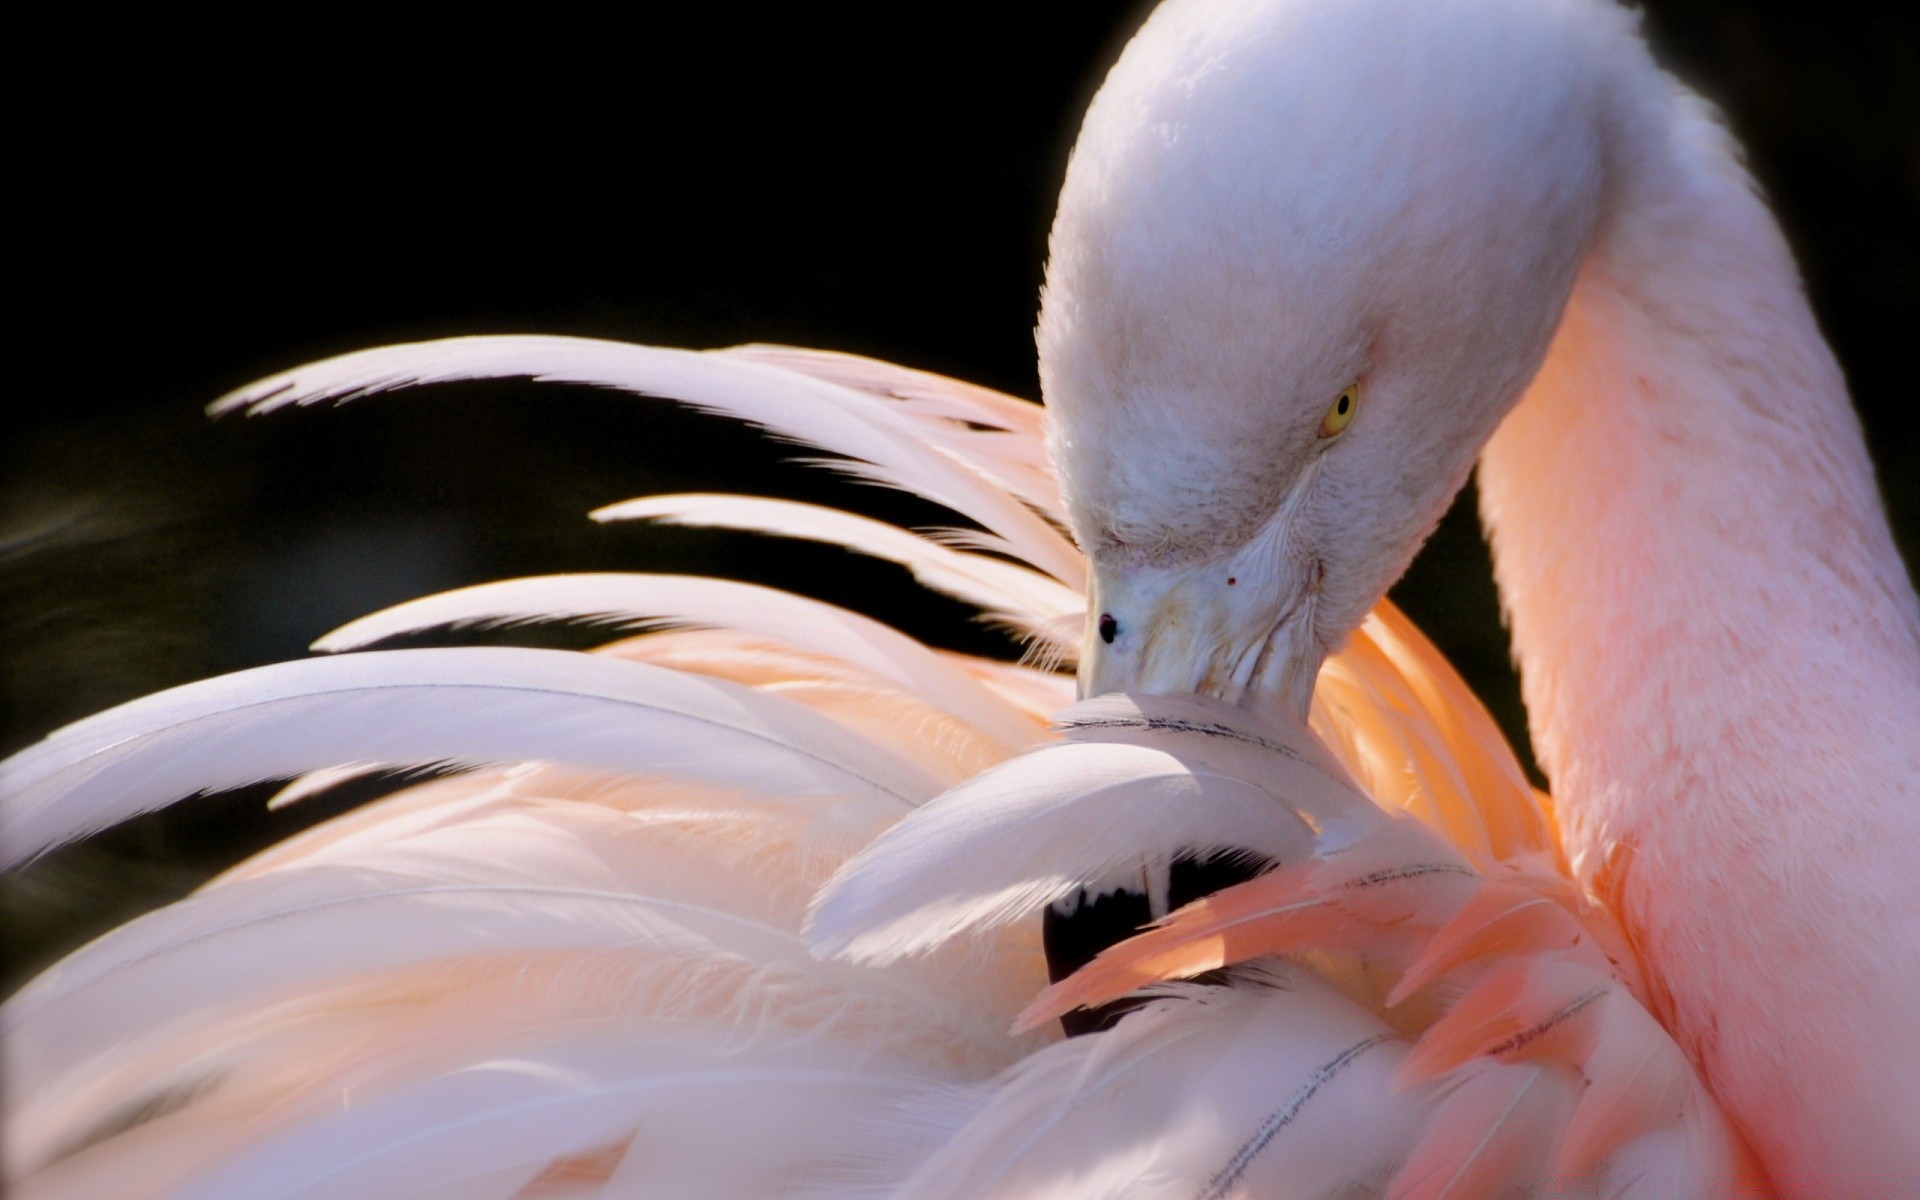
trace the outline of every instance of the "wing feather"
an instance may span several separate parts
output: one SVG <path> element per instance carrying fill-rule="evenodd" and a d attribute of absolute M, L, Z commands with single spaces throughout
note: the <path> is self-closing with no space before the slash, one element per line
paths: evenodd
<path fill-rule="evenodd" d="M 1533 1188 L 1547 1178 L 1547 1156 L 1556 1127 L 1571 1107 L 1571 1082 L 1542 1065 L 1529 1064 L 1522 1066 L 1486 1066 L 1459 1083 L 1439 1106 L 1420 1140 L 1386 1192 L 1390 1200 L 1489 1200 Z"/>
<path fill-rule="evenodd" d="M 541 620 L 583 619 L 626 627 L 655 624 L 727 628 L 848 662 L 972 726 L 1011 749 L 1025 748 L 1043 736 L 1031 719 L 914 639 L 864 615 L 778 589 L 723 579 L 629 573 L 599 573 L 536 577 L 481 584 L 406 602 L 361 618 L 319 639 L 314 648 L 328 652 L 357 649 L 391 637 L 443 627 L 490 626 Z"/>
<path fill-rule="evenodd" d="M 289 405 L 347 401 L 378 393 L 441 382 L 523 377 L 540 381 L 584 384 L 669 399 L 750 422 L 797 441 L 846 456 L 858 475 L 935 501 L 975 521 L 1001 539 L 997 546 L 1078 589 L 1085 584 L 1085 562 L 1067 538 L 973 463 L 927 440 L 924 424 L 891 409 L 880 397 L 744 358 L 579 338 L 547 336 L 478 336 L 376 348 L 306 365 L 240 389 L 216 402 L 210 411 L 261 413 Z"/>
<path fill-rule="evenodd" d="M 831 1169 L 847 1175 L 850 1161 L 834 1153 L 857 1116 L 929 1085 L 928 1075 L 883 1063 L 848 1063 L 845 1045 L 794 1039 L 755 1046 L 692 1033 L 669 1036 L 601 1028 L 524 1045 L 489 1059 L 465 1063 L 274 1131 L 221 1158 L 210 1170 L 181 1169 L 177 1195 L 203 1200 L 320 1200 L 327 1197 L 444 1196 L 512 1200 L 559 1163 L 601 1155 L 602 1168 L 587 1174 L 575 1195 L 628 1194 L 636 1185 L 677 1197 L 731 1200 L 747 1195 L 796 1195 Z M 55 1175 L 48 1193 L 109 1195 L 151 1189 L 153 1165 L 123 1151 L 117 1156 L 80 1156 Z M 726 1112 L 730 1137 L 713 1137 L 714 1113 Z"/>
<path fill-rule="evenodd" d="M 1069 745 L 1045 749 L 1011 761 L 953 789 L 887 831 L 841 869 L 816 901 L 808 934 L 817 949 L 877 964 L 928 950 L 964 931 L 990 929 L 1037 914 L 1042 907 L 1157 850 L 1245 849 L 1276 859 L 1290 858 L 1311 844 L 1311 829 L 1260 785 L 1195 766 L 1159 750 L 1121 745 Z"/>
<path fill-rule="evenodd" d="M 1349 1196 L 1382 1183 L 1419 1128 L 1425 1095 L 1391 1096 L 1387 1085 L 1402 1046 L 1380 1022 L 1306 973 L 1278 967 L 1271 983 L 1234 989 L 1186 988 L 1129 1015 L 1110 1030 L 1044 1049 L 1017 1066 L 971 1119 L 898 1190 L 901 1200 L 1055 1197 L 1172 1197 L 1213 1200 L 1242 1195 Z M 1349 1136 L 1361 1124 L 1370 1137 Z"/>
<path fill-rule="evenodd" d="M 171 689 L 68 726 L 0 765 L 0 837 L 7 865 L 21 863 L 54 846 L 189 795 L 353 762 L 481 764 L 546 759 L 591 768 L 686 776 L 751 789 L 823 793 L 857 792 L 888 796 L 907 809 L 938 789 L 916 766 L 795 705 L 736 685 L 595 656 L 515 648 L 467 648 L 383 652 L 278 664 Z"/>
<path fill-rule="evenodd" d="M 891 401 L 920 420 L 925 434 L 974 461 L 1013 492 L 1057 522 L 1064 522 L 1064 508 L 1042 434 L 1043 408 L 1033 402 L 940 375 L 856 355 L 783 346 L 746 345 L 711 353 L 776 366 Z"/>
<path fill-rule="evenodd" d="M 906 566 L 923 585 L 984 609 L 989 617 L 1031 635 L 1066 617 L 1076 617 L 1085 610 L 1082 595 L 1049 576 L 1011 562 L 959 551 L 937 540 L 868 518 L 834 509 L 791 501 L 736 495 L 681 494 L 644 497 L 606 506 L 591 514 L 597 521 L 648 520 L 689 527 L 734 529 L 826 543 Z"/>
<path fill-rule="evenodd" d="M 747 685 L 802 706 L 850 728 L 865 739 L 910 761 L 948 788 L 1009 757 L 1009 748 L 967 723 L 852 665 L 727 630 L 688 629 L 649 633 L 601 647 L 595 652 L 637 662 L 650 663 Z M 1018 710 L 1023 698 L 991 683 L 998 675 L 981 673 L 979 660 L 943 655 L 941 659 L 987 686 Z M 1034 724 L 1028 737 L 1040 738 L 1044 716 L 1027 706 L 1024 713 Z"/>

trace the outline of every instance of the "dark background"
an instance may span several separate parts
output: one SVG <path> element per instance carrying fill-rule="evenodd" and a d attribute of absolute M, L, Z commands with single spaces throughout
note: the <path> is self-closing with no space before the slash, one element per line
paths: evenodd
<path fill-rule="evenodd" d="M 938 644 L 1011 655 L 1014 649 L 887 567 L 821 548 L 588 523 L 588 508 L 667 489 L 738 490 L 820 499 L 911 522 L 937 512 L 788 466 L 756 436 L 663 403 L 510 383 L 453 387 L 253 421 L 206 422 L 204 402 L 252 378 L 320 356 L 387 342 L 466 332 L 558 332 L 692 346 L 774 341 L 858 351 L 1033 395 L 1032 327 L 1047 221 L 1080 110 L 1145 9 L 1136 3 L 896 8 L 893 15 L 631 12 L 615 25 L 540 20 L 442 29 L 430 40 L 336 17 L 284 32 L 122 25 L 80 53 L 43 47 L 59 79 L 23 118 L 32 217 L 15 228 L 33 384 L 16 383 L 0 466 L 0 662 L 5 662 L 3 752 L 79 716 L 167 685 L 289 657 L 344 620 L 427 591 L 520 574 L 599 569 L 687 570 L 772 581 L 879 614 Z M 1913 331 L 1920 312 L 1920 36 L 1892 7 L 1651 0 L 1647 20 L 1663 58 L 1725 108 L 1800 253 L 1815 306 L 1852 379 L 1903 549 L 1912 563 L 1920 536 L 1920 443 L 1911 424 Z M 266 816 L 262 788 L 192 802 L 61 852 L 6 880 L 4 989 L 79 940 L 188 889 L 213 870 L 357 799 L 350 795 Z M 1524 723 L 1468 498 L 1394 593 L 1448 652 L 1519 740 Z M 519 638 L 584 645 L 581 635 L 548 630 Z"/>

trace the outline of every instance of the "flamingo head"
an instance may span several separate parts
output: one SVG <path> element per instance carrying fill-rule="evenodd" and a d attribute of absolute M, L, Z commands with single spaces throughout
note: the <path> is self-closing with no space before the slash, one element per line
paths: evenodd
<path fill-rule="evenodd" d="M 1198 0 L 1162 6 L 1128 48 L 1095 99 L 1074 150 L 1053 228 L 1038 336 L 1049 436 L 1074 532 L 1094 568 L 1081 666 L 1081 691 L 1198 692 L 1305 712 L 1320 665 L 1400 574 L 1464 481 L 1479 450 L 1540 365 L 1598 221 L 1603 137 L 1594 113 L 1594 59 L 1551 21 L 1516 22 L 1513 5 L 1388 0 L 1240 5 Z"/>

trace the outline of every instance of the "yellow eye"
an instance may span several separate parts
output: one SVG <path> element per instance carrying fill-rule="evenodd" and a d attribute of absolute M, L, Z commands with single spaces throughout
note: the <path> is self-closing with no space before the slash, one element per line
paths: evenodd
<path fill-rule="evenodd" d="M 1343 390 L 1336 398 L 1324 416 L 1319 429 L 1319 437 L 1323 439 L 1335 437 L 1344 431 L 1352 421 L 1360 396 L 1360 388 L 1357 381 Z"/>

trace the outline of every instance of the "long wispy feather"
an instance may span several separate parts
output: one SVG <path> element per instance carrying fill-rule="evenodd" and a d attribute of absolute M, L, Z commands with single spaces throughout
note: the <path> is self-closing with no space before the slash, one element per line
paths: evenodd
<path fill-rule="evenodd" d="M 924 425 L 874 395 L 739 357 L 577 338 L 546 336 L 481 336 L 376 348 L 307 365 L 253 384 L 218 400 L 210 411 L 262 413 L 289 405 L 344 401 L 430 383 L 493 378 L 518 378 L 590 385 L 676 401 L 757 424 L 790 439 L 854 459 L 857 475 L 934 500 L 980 524 L 1001 539 L 1000 548 L 1076 588 L 1085 586 L 1085 563 L 1068 539 L 975 464 L 927 440 Z"/>
<path fill-rule="evenodd" d="M 938 786 L 914 765 L 789 702 L 734 685 L 601 657 L 517 648 L 465 648 L 381 652 L 278 664 L 174 688 L 68 726 L 0 765 L 0 861 L 13 866 L 60 844 L 186 796 L 353 762 L 471 764 L 550 760 L 591 768 L 679 775 L 753 789 L 869 793 L 891 797 L 906 809 L 933 795 Z"/>
<path fill-rule="evenodd" d="M 28 1093 L 47 1074 L 100 1047 L 103 1036 L 133 1016 L 158 1028 L 193 1011 L 211 990 L 229 1004 L 263 991 L 280 995 L 357 972 L 389 969 L 462 954 L 620 947 L 707 953 L 723 946 L 755 961 L 803 961 L 805 950 L 794 936 L 716 909 L 631 892 L 552 883 L 425 881 L 387 871 L 356 869 L 276 873 L 222 889 L 220 901 L 152 914 L 70 959 L 57 975 L 41 977 L 0 1009 L 0 1026 L 9 1040 L 9 1079 Z"/>
<path fill-rule="evenodd" d="M 793 702 L 848 727 L 862 737 L 909 760 L 947 788 L 1008 757 L 1011 747 L 896 685 L 844 662 L 729 630 L 681 629 L 651 632 L 599 647 L 597 653 L 740 683 Z M 982 674 L 962 656 L 940 656 L 942 661 L 966 673 L 1029 719 L 1028 741 L 1044 736 L 1044 716 L 996 681 L 998 673 Z"/>
<path fill-rule="evenodd" d="M 1057 522 L 1064 522 L 1064 506 L 1042 436 L 1044 411 L 1039 404 L 958 380 L 858 355 L 787 346 L 756 344 L 709 352 L 788 369 L 823 381 L 886 398 L 921 420 L 924 432 L 982 467 L 1014 493 Z"/>
<path fill-rule="evenodd" d="M 0 1008 L 12 1097 L 32 1096 L 91 1056 L 117 1058 L 149 1030 L 180 1032 L 179 1022 L 207 1020 L 207 995 L 219 997 L 210 1013 L 237 1013 L 358 978 L 472 956 L 535 956 L 566 951 L 662 955 L 788 971 L 844 994 L 892 1003 L 906 1023 L 945 1028 L 952 1048 L 1005 1046 L 1001 1020 L 973 1005 L 949 1004 L 950 988 L 928 974 L 874 972 L 812 957 L 795 934 L 803 896 L 783 895 L 800 831 L 762 849 L 766 879 L 716 869 L 730 858 L 732 838 L 705 813 L 691 823 L 669 811 L 625 811 L 585 803 L 500 796 L 497 788 L 438 812 L 413 812 L 318 846 L 296 861 L 236 879 L 121 928 L 88 945 Z"/>
<path fill-rule="evenodd" d="M 896 400 L 916 414 L 981 427 L 986 431 L 1020 435 L 994 443 L 1005 448 L 999 455 L 1030 463 L 1052 479 L 1053 471 L 1043 443 L 1044 409 L 1038 403 L 958 379 L 851 353 L 768 343 L 751 343 L 708 352 L 778 366 L 833 383 Z"/>
<path fill-rule="evenodd" d="M 913 639 L 867 616 L 782 590 L 728 580 L 686 576 L 627 573 L 600 573 L 535 577 L 477 585 L 406 602 L 359 619 L 318 639 L 315 650 L 352 650 L 395 636 L 449 626 L 493 626 L 542 620 L 582 619 L 625 627 L 657 625 L 728 628 L 845 661 L 970 724 L 1014 750 L 1037 741 L 1033 723 L 1005 701 Z"/>
<path fill-rule="evenodd" d="M 690 527 L 723 528 L 823 542 L 904 565 L 923 585 L 981 608 L 992 619 L 1030 634 L 1064 617 L 1077 617 L 1084 609 L 1084 597 L 1051 577 L 1003 560 L 959 552 L 937 539 L 843 511 L 791 501 L 721 494 L 683 494 L 642 497 L 603 507 L 590 514 L 598 521 L 645 520 Z"/>
<path fill-rule="evenodd" d="M 551 1037 L 303 1121 L 239 1151 L 177 1193 L 195 1200 L 278 1200 L 457 1194 L 475 1200 L 505 1200 L 543 1193 L 529 1190 L 543 1175 L 557 1182 L 545 1195 L 566 1195 L 569 1172 L 574 1194 L 627 1194 L 643 1183 L 655 1195 L 714 1200 L 798 1195 L 837 1158 L 833 1150 L 848 1135 L 848 1113 L 866 1111 L 926 1086 L 931 1080 L 885 1067 L 848 1065 L 844 1045 L 796 1039 L 743 1044 L 687 1032 L 666 1036 L 612 1029 Z M 714 1140 L 710 1122 L 723 1111 L 734 1138 Z"/>

